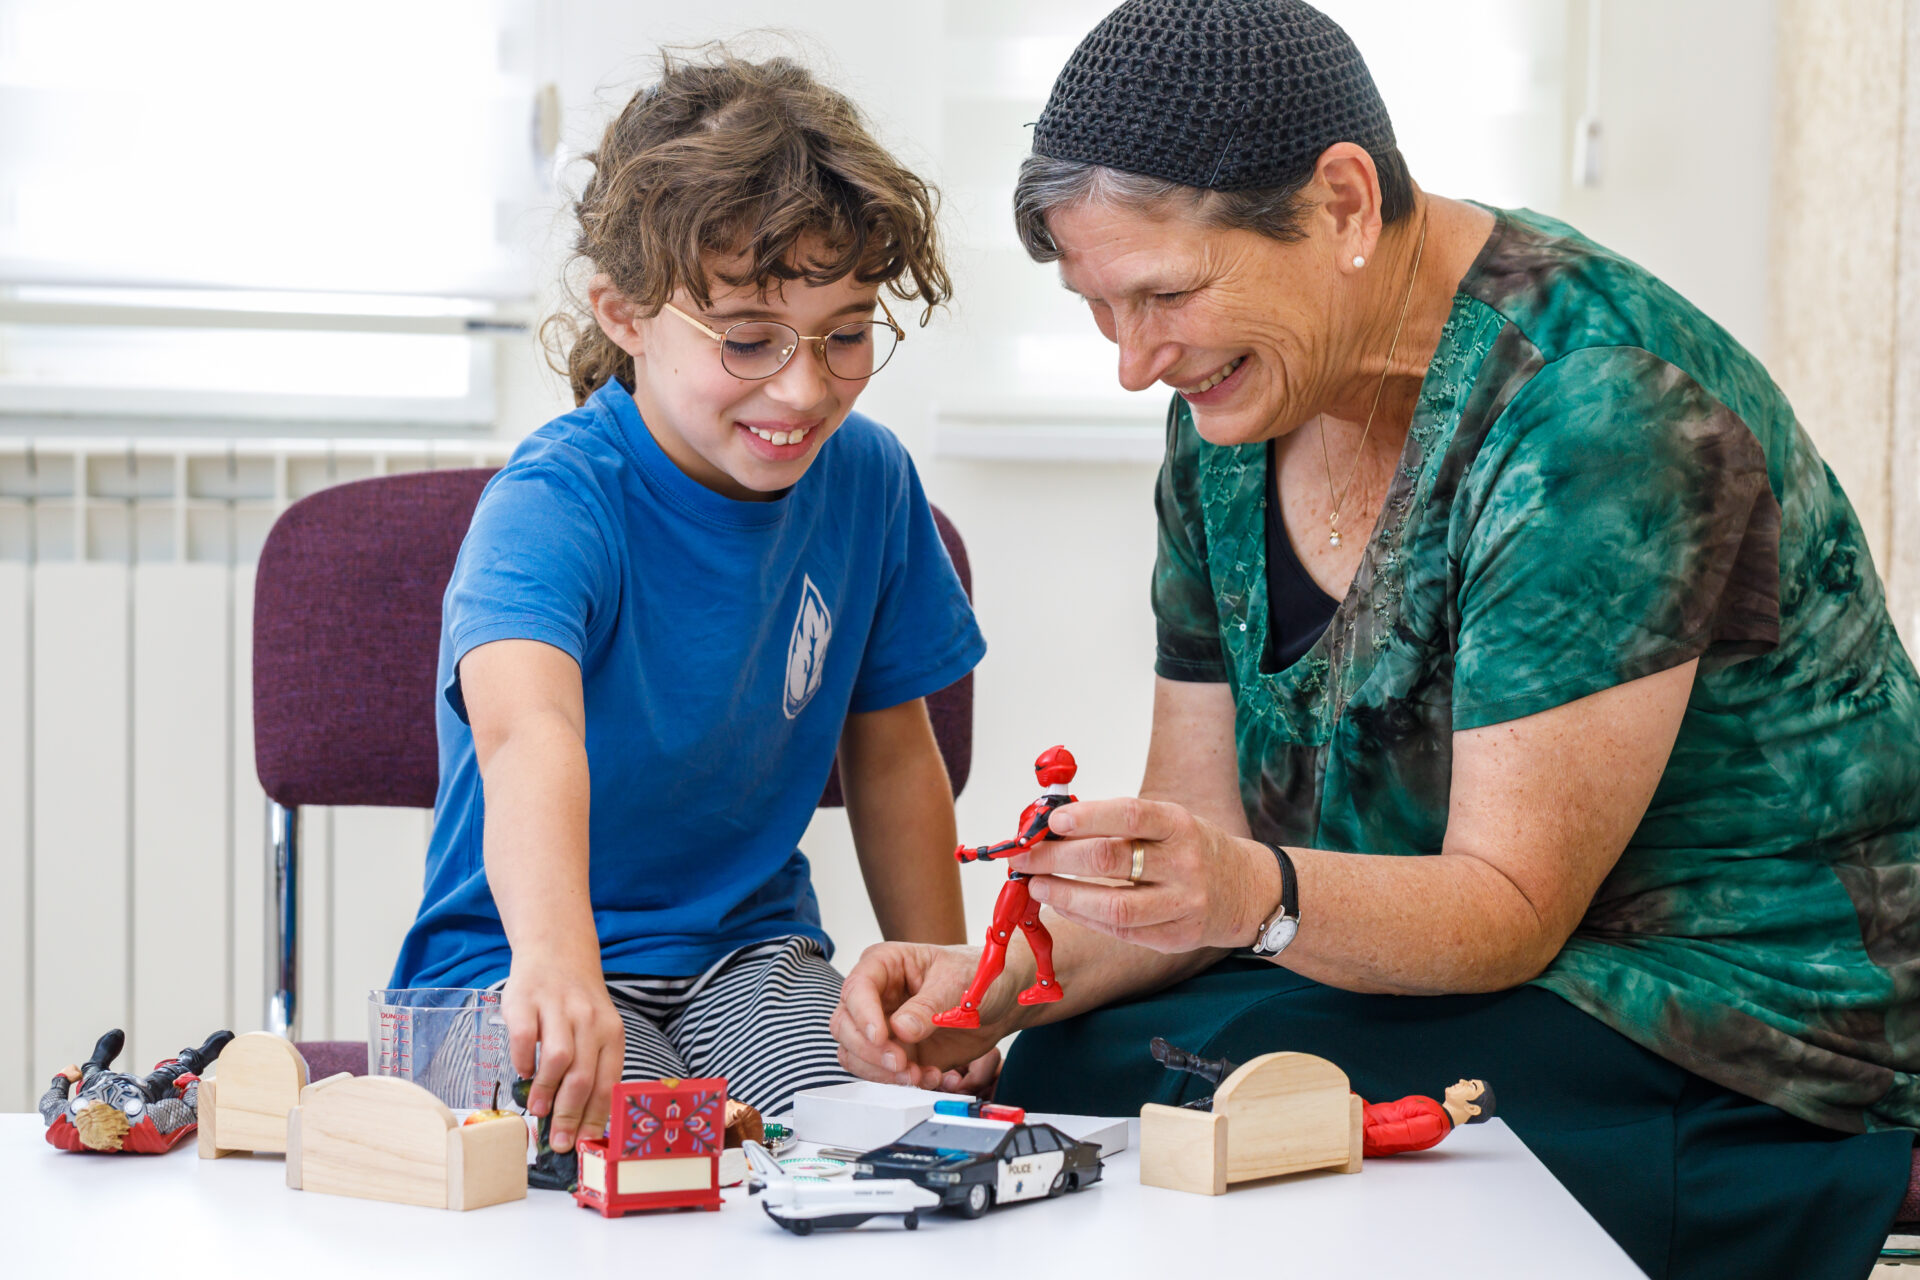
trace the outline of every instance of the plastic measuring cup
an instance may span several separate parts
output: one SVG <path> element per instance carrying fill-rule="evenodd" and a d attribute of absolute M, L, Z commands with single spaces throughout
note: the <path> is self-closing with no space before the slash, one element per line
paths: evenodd
<path fill-rule="evenodd" d="M 406 1079 L 425 1087 L 451 1108 L 464 1111 L 493 1107 L 497 1083 L 501 1105 L 508 1105 L 512 1074 L 500 991 L 459 988 L 376 989 L 369 992 L 369 1073 Z"/>

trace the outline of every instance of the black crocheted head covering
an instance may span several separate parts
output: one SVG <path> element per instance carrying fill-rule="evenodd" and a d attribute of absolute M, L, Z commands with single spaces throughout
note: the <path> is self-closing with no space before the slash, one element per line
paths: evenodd
<path fill-rule="evenodd" d="M 1057 79 L 1032 137 L 1034 154 L 1096 165 L 1217 191 L 1290 186 L 1306 179 L 1324 149 L 1342 140 L 1360 145 L 1376 156 L 1396 145 L 1390 119 L 1358 49 L 1340 26 L 1302 0 L 1126 0 L 1083 40 Z"/>

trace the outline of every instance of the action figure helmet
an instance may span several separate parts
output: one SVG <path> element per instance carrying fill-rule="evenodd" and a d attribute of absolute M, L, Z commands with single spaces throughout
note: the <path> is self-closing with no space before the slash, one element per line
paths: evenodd
<path fill-rule="evenodd" d="M 1072 754 L 1064 746 L 1056 745 L 1041 753 L 1034 766 L 1038 781 L 1042 786 L 1065 785 L 1072 781 L 1077 771 L 1077 764 Z"/>

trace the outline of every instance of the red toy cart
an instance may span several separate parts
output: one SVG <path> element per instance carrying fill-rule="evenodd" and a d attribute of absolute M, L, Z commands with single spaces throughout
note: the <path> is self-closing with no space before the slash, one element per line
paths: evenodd
<path fill-rule="evenodd" d="M 579 1169 L 576 1203 L 616 1218 L 629 1211 L 689 1207 L 720 1209 L 719 1160 L 724 1144 L 726 1081 L 714 1078 L 625 1083 L 615 1087 L 612 1116 L 606 1138 L 583 1138 L 578 1141 Z"/>

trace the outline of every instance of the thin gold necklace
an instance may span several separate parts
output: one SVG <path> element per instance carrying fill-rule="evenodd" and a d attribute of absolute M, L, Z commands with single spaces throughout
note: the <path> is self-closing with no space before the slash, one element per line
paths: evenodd
<path fill-rule="evenodd" d="M 1333 489 L 1330 457 L 1327 450 L 1324 422 L 1321 427 L 1320 435 L 1332 506 L 1328 516 L 1330 546 L 1339 547 L 1343 543 L 1337 524 L 1338 516 L 1355 477 L 1374 418 L 1378 408 L 1410 307 L 1410 303 L 1423 253 L 1429 219 L 1423 215 L 1421 231 L 1402 308 L 1379 383 L 1346 481 L 1337 493 Z"/>

